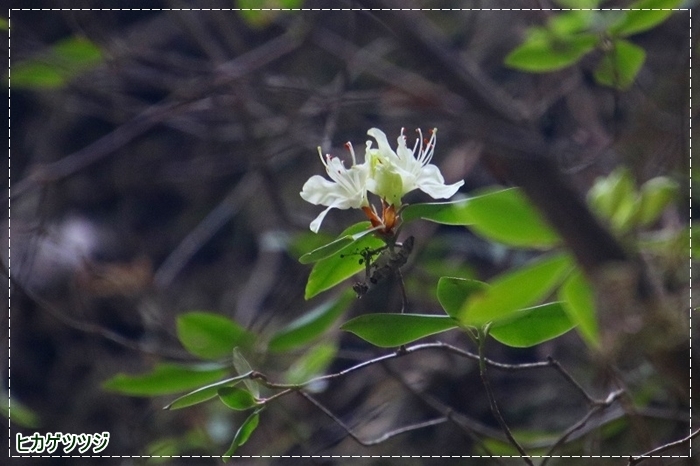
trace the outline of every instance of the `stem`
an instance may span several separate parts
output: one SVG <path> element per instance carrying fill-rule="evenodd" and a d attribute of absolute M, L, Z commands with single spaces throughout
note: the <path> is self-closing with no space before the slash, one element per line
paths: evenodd
<path fill-rule="evenodd" d="M 442 417 L 409 425 L 389 431 L 374 439 L 370 440 L 363 440 L 348 426 L 344 422 L 318 401 L 310 395 L 302 391 L 298 391 L 299 395 L 306 399 L 321 411 L 335 423 L 341 427 L 351 438 L 361 445 L 367 447 L 379 444 L 395 436 L 408 432 L 431 426 L 446 423 L 449 419 L 446 417 Z"/>
<path fill-rule="evenodd" d="M 401 309 L 401 313 L 404 313 L 406 311 L 408 304 L 407 295 L 404 280 L 400 269 L 399 267 L 396 271 L 401 291 L 402 302 Z"/>
<path fill-rule="evenodd" d="M 479 370 L 482 382 L 485 388 L 488 398 L 491 411 L 508 439 L 516 448 L 525 462 L 531 466 L 535 466 L 523 448 L 513 436 L 510 430 L 501 414 L 494 396 L 487 373 L 486 364 L 484 356 L 484 345 L 488 331 L 488 325 L 484 330 L 479 329 L 478 336 L 479 364 Z"/>
<path fill-rule="evenodd" d="M 689 435 L 679 440 L 665 444 L 649 451 L 639 456 L 631 456 L 628 462 L 628 466 L 633 466 L 645 460 L 653 457 L 652 455 L 663 452 L 667 450 L 684 444 L 690 442 L 691 439 L 700 435 L 700 429 L 697 429 Z"/>
<path fill-rule="evenodd" d="M 617 390 L 617 391 L 610 393 L 605 400 L 597 400 L 590 398 L 590 402 L 593 406 L 583 417 L 564 432 L 549 449 L 539 466 L 545 466 L 553 453 L 558 447 L 565 443 L 570 436 L 584 427 L 593 416 L 612 405 L 617 399 L 625 393 L 624 390 Z M 580 387 L 570 376 L 566 378 L 576 386 Z"/>

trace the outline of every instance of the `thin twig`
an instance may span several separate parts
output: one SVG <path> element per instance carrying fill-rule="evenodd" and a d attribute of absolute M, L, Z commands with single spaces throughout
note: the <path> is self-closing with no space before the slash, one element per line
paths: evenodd
<path fill-rule="evenodd" d="M 488 326 L 486 331 L 479 331 L 479 339 L 478 343 L 479 355 L 479 370 L 482 382 L 486 391 L 491 411 L 508 439 L 516 448 L 525 462 L 530 466 L 534 466 L 534 464 L 518 441 L 514 437 L 501 413 L 495 398 L 487 373 L 486 364 L 484 360 L 483 352 L 484 344 L 488 330 Z"/>
<path fill-rule="evenodd" d="M 447 418 L 454 425 L 463 432 L 472 441 L 488 455 L 496 458 L 494 453 L 490 450 L 486 444 L 480 436 L 496 439 L 505 443 L 506 439 L 501 431 L 485 425 L 458 412 L 432 395 L 417 390 L 408 383 L 400 374 L 395 371 L 387 364 L 382 364 L 387 373 L 400 383 L 404 388 L 425 404 Z"/>
<path fill-rule="evenodd" d="M 336 373 L 316 377 L 304 382 L 296 384 L 277 383 L 269 381 L 264 374 L 258 373 L 253 374 L 252 378 L 260 379 L 263 384 L 269 388 L 297 390 L 318 382 L 338 378 L 350 373 L 378 363 L 410 354 L 421 351 L 434 349 L 443 350 L 456 355 L 477 361 L 481 361 L 479 355 L 470 352 L 442 342 L 430 342 L 401 348 L 391 353 L 380 356 L 354 365 Z M 510 371 L 533 369 L 550 367 L 552 365 L 547 361 L 534 363 L 514 364 L 506 364 L 497 362 L 484 357 L 482 360 L 485 365 L 501 370 Z"/>
<path fill-rule="evenodd" d="M 354 440 L 361 445 L 367 447 L 376 445 L 385 441 L 395 436 L 408 432 L 421 429 L 430 426 L 442 424 L 448 421 L 448 417 L 442 417 L 406 426 L 389 431 L 374 439 L 370 440 L 363 440 L 347 425 L 327 408 L 310 395 L 302 391 L 297 392 L 304 398 L 310 402 L 315 406 L 334 422 L 338 425 Z"/>
<path fill-rule="evenodd" d="M 174 349 L 168 349 L 152 347 L 130 339 L 123 336 L 109 329 L 96 324 L 81 321 L 73 318 L 67 315 L 29 289 L 21 287 L 13 280 L 13 284 L 21 288 L 26 295 L 50 315 L 65 325 L 76 330 L 86 333 L 97 335 L 121 346 L 138 352 L 166 357 L 183 362 L 191 362 L 200 361 L 199 359 L 186 352 Z"/>
<path fill-rule="evenodd" d="M 552 445 L 547 452 L 544 458 L 540 464 L 540 466 L 545 466 L 554 451 L 560 446 L 565 443 L 570 436 L 584 427 L 592 417 L 613 404 L 626 391 L 622 390 L 618 390 L 609 394 L 605 400 L 597 400 L 590 398 L 589 399 L 592 405 L 588 412 L 578 421 L 566 430 Z M 580 387 L 567 372 L 567 379 L 576 386 L 580 388 Z M 563 374 L 566 372 L 559 372 Z"/>
<path fill-rule="evenodd" d="M 401 313 L 405 313 L 408 307 L 408 301 L 407 296 L 404 279 L 402 274 L 400 268 L 396 268 L 396 273 L 400 288 L 401 292 L 402 303 L 401 308 Z"/>
<path fill-rule="evenodd" d="M 93 164 L 106 157 L 166 119 L 171 118 L 176 114 L 185 112 L 192 107 L 192 103 L 167 102 L 149 107 L 129 121 L 83 148 L 57 161 L 37 166 L 32 174 L 13 185 L 11 195 L 12 199 L 20 196 L 32 188 L 62 179 L 84 168 Z"/>
<path fill-rule="evenodd" d="M 598 400 L 592 397 L 561 365 L 561 364 L 550 356 L 548 356 L 547 359 L 550 364 L 571 384 L 576 388 L 587 401 L 591 404 L 597 404 Z"/>
<path fill-rule="evenodd" d="M 628 466 L 633 466 L 640 463 L 645 460 L 654 457 L 653 455 L 664 452 L 665 451 L 682 445 L 686 443 L 690 442 L 690 440 L 700 435 L 700 429 L 698 429 L 693 432 L 687 436 L 679 440 L 671 442 L 653 449 L 641 455 L 637 456 L 631 456 L 628 462 Z"/>
<path fill-rule="evenodd" d="M 259 179 L 254 171 L 246 175 L 226 197 L 187 235 L 166 259 L 154 275 L 153 281 L 157 288 L 166 288 L 196 252 L 225 224 L 235 215 L 248 198 L 254 191 Z"/>

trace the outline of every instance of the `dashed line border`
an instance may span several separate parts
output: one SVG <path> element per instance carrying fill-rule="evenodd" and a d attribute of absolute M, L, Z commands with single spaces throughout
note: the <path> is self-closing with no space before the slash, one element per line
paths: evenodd
<path fill-rule="evenodd" d="M 622 8 L 435 8 L 297 8 L 293 9 L 275 8 L 13 8 L 8 10 L 7 24 L 8 28 L 8 185 L 8 257 L 7 262 L 8 284 L 8 430 L 8 458 L 221 458 L 221 455 L 175 455 L 171 456 L 151 455 L 12 455 L 11 407 L 11 263 L 11 123 L 11 11 L 339 11 L 343 12 L 362 11 L 633 11 L 689 11 L 689 146 L 689 332 L 689 435 L 693 433 L 692 414 L 692 314 L 693 310 L 692 299 L 692 113 L 692 8 L 650 8 L 646 9 Z M 520 455 L 493 456 L 477 455 L 455 456 L 433 455 L 265 455 L 239 455 L 235 458 L 258 459 L 285 458 L 358 458 L 492 458 L 520 458 Z M 630 458 L 630 455 L 602 455 L 598 456 L 580 455 L 554 455 L 548 456 L 530 455 L 531 458 Z M 690 439 L 688 455 L 653 456 L 657 458 L 690 458 L 692 454 L 692 439 Z"/>

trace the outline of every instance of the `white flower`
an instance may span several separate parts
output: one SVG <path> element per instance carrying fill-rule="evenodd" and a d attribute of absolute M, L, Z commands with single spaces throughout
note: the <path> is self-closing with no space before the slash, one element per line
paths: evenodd
<path fill-rule="evenodd" d="M 342 161 L 327 154 L 325 160 L 319 146 L 318 150 L 321 159 L 332 182 L 319 175 L 312 176 L 304 185 L 300 194 L 303 199 L 315 205 L 329 206 L 311 222 L 310 229 L 314 232 L 318 232 L 321 224 L 328 212 L 334 208 L 342 209 L 359 208 L 369 205 L 367 198 L 367 180 L 369 176 L 369 168 L 367 163 L 357 164 L 352 146 L 348 142 L 347 146 L 352 156 L 352 166 L 347 170 Z"/>
<path fill-rule="evenodd" d="M 447 186 L 438 167 L 430 163 L 434 153 L 436 138 L 436 129 L 433 129 L 430 140 L 424 146 L 422 134 L 418 129 L 419 137 L 412 150 L 407 147 L 403 129 L 397 141 L 398 145 L 396 152 L 390 147 L 385 133 L 376 128 L 368 129 L 368 134 L 376 140 L 378 148 L 373 150 L 371 141 L 367 141 L 366 159 L 369 163 L 371 176 L 368 182 L 367 189 L 383 198 L 392 205 L 397 205 L 405 194 L 418 188 L 435 199 L 447 199 L 454 195 L 460 187 L 464 184 L 463 180 Z"/>

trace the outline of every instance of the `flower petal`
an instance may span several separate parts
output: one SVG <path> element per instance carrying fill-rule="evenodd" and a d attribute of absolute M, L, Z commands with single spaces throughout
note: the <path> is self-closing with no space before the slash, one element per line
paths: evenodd
<path fill-rule="evenodd" d="M 377 128 L 372 128 L 366 133 L 377 141 L 378 149 L 376 155 L 381 162 L 395 164 L 399 159 L 398 155 L 392 150 L 390 146 L 387 138 L 384 132 L 383 132 Z"/>
<path fill-rule="evenodd" d="M 435 199 L 447 199 L 454 195 L 460 187 L 464 184 L 464 180 L 460 180 L 460 181 L 450 185 L 446 185 L 443 177 L 438 167 L 432 164 L 426 164 L 421 170 L 416 181 L 419 189 Z"/>
<path fill-rule="evenodd" d="M 310 230 L 314 232 L 314 233 L 318 233 L 319 230 L 322 222 L 327 214 L 333 207 L 331 206 L 326 209 L 319 214 L 310 224 Z"/>
<path fill-rule="evenodd" d="M 306 201 L 315 205 L 325 205 L 327 206 L 335 202 L 342 194 L 342 189 L 338 184 L 328 180 L 319 175 L 314 175 L 305 183 L 299 195 Z"/>

